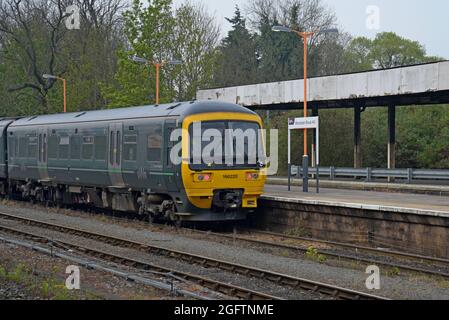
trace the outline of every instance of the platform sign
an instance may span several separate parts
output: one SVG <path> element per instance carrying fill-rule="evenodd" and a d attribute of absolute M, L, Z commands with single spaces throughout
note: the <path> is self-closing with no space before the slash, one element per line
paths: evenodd
<path fill-rule="evenodd" d="M 299 118 L 289 119 L 289 130 L 313 129 L 318 129 L 319 125 L 319 117 L 310 117 L 306 118 Z"/>
<path fill-rule="evenodd" d="M 312 129 L 316 130 L 316 139 L 315 144 L 317 149 L 312 151 L 316 152 L 316 166 L 318 167 L 320 162 L 319 153 L 319 117 L 310 117 L 306 118 L 292 118 L 288 119 L 288 164 L 291 165 L 291 130 L 297 130 Z"/>

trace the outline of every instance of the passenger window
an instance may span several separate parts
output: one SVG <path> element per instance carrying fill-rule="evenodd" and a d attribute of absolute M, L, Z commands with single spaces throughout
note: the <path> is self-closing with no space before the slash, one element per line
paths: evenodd
<path fill-rule="evenodd" d="M 71 159 L 78 160 L 80 159 L 81 155 L 81 138 L 78 136 L 71 136 L 70 139 L 70 155 Z"/>
<path fill-rule="evenodd" d="M 85 136 L 87 137 L 83 137 L 82 154 L 82 158 L 85 160 L 91 160 L 93 159 L 94 151 L 94 137 L 90 136 Z"/>
<path fill-rule="evenodd" d="M 37 136 L 29 136 L 28 140 L 27 158 L 35 159 L 37 158 L 38 144 L 38 140 Z"/>
<path fill-rule="evenodd" d="M 117 131 L 117 137 L 116 141 L 117 147 L 116 160 L 116 164 L 119 165 L 121 164 L 121 132 Z"/>
<path fill-rule="evenodd" d="M 38 148 L 39 150 L 38 149 L 39 158 L 38 156 L 39 162 L 42 162 L 42 156 L 43 152 L 42 151 L 43 146 L 42 139 L 42 134 L 39 134 Z"/>
<path fill-rule="evenodd" d="M 24 158 L 28 155 L 27 154 L 28 138 L 26 137 L 20 137 L 19 140 L 19 158 Z"/>
<path fill-rule="evenodd" d="M 106 148 L 107 142 L 107 136 L 96 136 L 95 139 L 95 160 L 99 160 L 104 161 L 106 160 L 107 152 Z"/>
<path fill-rule="evenodd" d="M 150 162 L 161 162 L 162 148 L 162 143 L 163 139 L 162 134 L 162 126 L 160 125 L 155 125 L 150 128 L 150 130 L 147 141 L 147 160 Z"/>
<path fill-rule="evenodd" d="M 115 149 L 114 142 L 114 133 L 112 130 L 110 133 L 109 150 L 110 154 L 109 157 L 110 165 L 113 165 L 114 163 L 114 147 Z"/>
<path fill-rule="evenodd" d="M 48 139 L 48 155 L 49 159 L 57 159 L 58 157 L 57 153 L 58 143 L 58 137 L 55 135 L 50 135 Z"/>
<path fill-rule="evenodd" d="M 47 162 L 48 143 L 47 140 L 47 134 L 44 134 L 43 139 L 43 146 L 44 144 L 43 151 L 43 162 Z"/>
<path fill-rule="evenodd" d="M 137 159 L 137 135 L 124 135 L 124 160 L 127 161 L 136 161 Z"/>
<path fill-rule="evenodd" d="M 68 159 L 69 157 L 69 148 L 70 140 L 69 136 L 59 136 L 59 159 Z"/>
<path fill-rule="evenodd" d="M 15 158 L 15 139 L 14 137 L 10 137 L 9 139 L 8 137 L 9 154 L 10 152 L 9 156 L 11 159 Z"/>

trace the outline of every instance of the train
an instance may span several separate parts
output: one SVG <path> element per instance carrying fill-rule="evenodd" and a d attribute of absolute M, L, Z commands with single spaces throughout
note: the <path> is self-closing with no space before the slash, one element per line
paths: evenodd
<path fill-rule="evenodd" d="M 7 118 L 0 119 L 0 193 L 7 197 L 58 206 L 84 205 L 107 210 L 140 214 L 151 221 L 159 220 L 170 221 L 180 224 L 186 222 L 219 222 L 244 220 L 256 211 L 266 180 L 266 160 L 263 142 L 262 120 L 256 113 L 239 105 L 212 101 L 191 101 L 175 103 L 116 109 L 100 110 L 48 115 L 40 115 L 13 119 Z M 218 161 L 206 163 L 203 159 L 193 159 L 193 147 L 201 151 L 207 147 L 201 135 L 211 131 L 223 133 L 231 129 L 241 129 L 240 133 L 253 131 L 256 136 L 256 149 L 249 149 L 249 143 L 255 136 L 244 137 L 243 160 L 237 163 L 237 157 L 236 140 L 243 138 L 234 136 L 230 143 L 222 141 L 222 147 L 233 151 L 232 163 Z M 202 125 L 200 136 L 192 129 L 198 122 Z M 173 155 L 178 157 L 178 161 L 173 161 Z"/>

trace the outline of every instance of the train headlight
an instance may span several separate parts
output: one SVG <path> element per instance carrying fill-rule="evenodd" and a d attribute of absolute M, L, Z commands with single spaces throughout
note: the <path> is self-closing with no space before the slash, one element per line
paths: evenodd
<path fill-rule="evenodd" d="M 203 173 L 199 174 L 195 174 L 194 179 L 195 182 L 211 182 L 212 180 L 212 175 L 208 173 Z"/>
<path fill-rule="evenodd" d="M 259 174 L 257 173 L 247 173 L 246 178 L 247 181 L 255 181 L 259 179 Z"/>

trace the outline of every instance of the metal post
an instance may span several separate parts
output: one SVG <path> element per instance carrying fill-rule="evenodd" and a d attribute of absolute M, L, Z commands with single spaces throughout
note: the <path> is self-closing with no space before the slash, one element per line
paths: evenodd
<path fill-rule="evenodd" d="M 309 157 L 308 155 L 304 155 L 303 158 L 303 191 L 304 193 L 308 193 L 309 179 L 308 169 L 309 165 Z"/>
<path fill-rule="evenodd" d="M 313 131 L 312 152 L 312 167 L 316 167 L 319 160 L 317 158 L 317 139 L 318 133 L 317 131 L 318 129 L 314 130 Z M 315 105 L 312 110 L 312 115 L 313 117 L 317 117 L 319 116 L 318 109 Z"/>
<path fill-rule="evenodd" d="M 64 113 L 67 113 L 67 83 L 66 79 L 62 79 L 63 83 L 63 87 L 64 101 Z"/>
<path fill-rule="evenodd" d="M 410 184 L 412 183 L 413 177 L 413 169 L 409 168 L 408 170 L 407 168 L 407 174 L 408 172 L 407 177 L 408 175 L 407 179 L 407 183 Z"/>
<path fill-rule="evenodd" d="M 288 191 L 291 191 L 291 131 L 289 127 L 288 132 Z"/>
<path fill-rule="evenodd" d="M 367 168 L 367 175 L 366 182 L 371 182 L 372 180 L 372 168 Z"/>
<path fill-rule="evenodd" d="M 160 77 L 160 70 L 161 64 L 158 63 L 155 65 L 156 69 L 156 105 L 159 105 L 159 97 L 160 83 L 159 85 Z"/>
<path fill-rule="evenodd" d="M 395 169 L 396 167 L 395 159 L 396 157 L 396 108 L 394 104 L 392 104 L 388 106 L 388 135 L 389 139 L 388 148 L 388 160 L 387 158 L 388 165 L 388 169 Z M 391 183 L 395 181 L 395 179 L 391 177 L 387 180 Z"/>
<path fill-rule="evenodd" d="M 266 124 L 266 128 L 269 129 L 270 127 L 270 110 L 267 110 L 266 113 L 266 119 L 267 123 Z"/>
<path fill-rule="evenodd" d="M 316 167 L 316 174 L 317 172 L 316 179 L 316 184 L 317 194 L 321 193 L 320 192 L 320 178 L 319 163 L 318 163 Z"/>
<path fill-rule="evenodd" d="M 354 168 L 361 168 L 362 166 L 362 162 L 361 141 L 361 108 L 362 107 L 358 106 L 354 108 Z"/>

